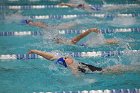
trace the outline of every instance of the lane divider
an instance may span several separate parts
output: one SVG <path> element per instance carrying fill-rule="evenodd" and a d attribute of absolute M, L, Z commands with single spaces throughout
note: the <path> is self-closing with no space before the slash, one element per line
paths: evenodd
<path fill-rule="evenodd" d="M 52 8 L 70 8 L 68 6 L 64 6 L 54 5 L 12 5 L 6 6 L 2 5 L 1 4 L 0 9 L 9 9 L 20 10 L 33 9 L 39 9 Z M 117 7 L 122 6 L 131 6 L 129 7 L 134 6 L 138 6 L 136 7 L 135 8 L 139 7 L 137 8 L 140 8 L 138 4 L 108 4 L 106 5 L 105 6 L 106 7 L 115 6 L 119 6 Z M 90 5 L 96 8 L 96 11 L 100 11 L 102 7 L 103 8 L 104 8 L 104 5 L 100 4 L 93 4 L 95 5 Z"/>
<path fill-rule="evenodd" d="M 95 52 L 97 51 L 87 52 L 74 52 L 64 53 L 67 55 L 71 55 L 73 57 L 108 57 L 113 56 L 128 55 L 133 55 L 138 54 L 136 55 L 140 54 L 140 50 L 126 50 L 122 51 L 99 51 Z M 1 54 L 0 57 L 0 59 L 5 60 L 12 59 L 16 60 L 17 59 L 18 60 L 27 59 L 31 59 L 44 58 L 40 56 L 35 54 Z"/>
<path fill-rule="evenodd" d="M 129 14 L 100 14 L 94 13 L 96 14 L 81 14 L 67 15 L 41 15 L 27 16 L 25 17 L 36 19 L 68 19 L 82 17 L 89 17 L 87 16 L 102 18 L 112 19 L 116 17 L 139 17 L 140 15 L 139 13 Z"/>
<path fill-rule="evenodd" d="M 92 90 L 86 91 L 88 90 L 78 91 L 73 91 L 75 92 L 71 91 L 65 91 L 61 92 L 62 93 L 140 93 L 140 89 L 134 88 L 136 89 L 116 89 L 108 90 L 110 89 L 100 90 Z M 32 92 L 35 93 L 60 93 L 60 92 L 46 92 L 40 91 L 42 92 Z"/>
<path fill-rule="evenodd" d="M 43 35 L 43 32 L 39 31 L 17 31 L 13 32 L 0 32 L 0 36 L 28 36 L 29 34 L 29 36 L 33 35 L 34 36 L 38 36 Z M 111 29 L 107 28 L 108 29 L 100 29 L 100 32 L 104 34 L 117 33 L 125 33 L 128 32 L 126 33 L 131 32 L 140 32 L 140 28 L 121 28 L 117 29 L 119 28 L 115 29 Z M 79 34 L 84 32 L 87 30 L 59 30 L 58 33 L 61 34 Z"/>
<path fill-rule="evenodd" d="M 37 35 L 42 35 L 41 31 L 26 31 L 18 32 L 20 31 L 16 32 L 0 32 L 0 36 L 26 36 L 30 35 L 28 36 L 32 35 L 36 36 Z"/>
<path fill-rule="evenodd" d="M 26 1 L 30 2 L 34 2 L 45 1 L 49 1 L 58 2 L 58 0 L 24 0 L 24 1 L 28 2 Z M 13 2 L 20 2 L 22 0 L 8 0 L 6 1 Z"/>

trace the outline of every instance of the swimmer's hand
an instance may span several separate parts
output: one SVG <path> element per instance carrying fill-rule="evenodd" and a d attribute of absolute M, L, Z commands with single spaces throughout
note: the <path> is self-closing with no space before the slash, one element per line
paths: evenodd
<path fill-rule="evenodd" d="M 92 32 L 99 33 L 101 32 L 96 28 L 90 28 L 89 30 Z"/>
<path fill-rule="evenodd" d="M 66 6 L 66 3 L 59 3 L 61 4 L 57 4 L 60 6 Z"/>
<path fill-rule="evenodd" d="M 34 53 L 35 50 L 31 50 L 27 53 L 30 54 Z"/>

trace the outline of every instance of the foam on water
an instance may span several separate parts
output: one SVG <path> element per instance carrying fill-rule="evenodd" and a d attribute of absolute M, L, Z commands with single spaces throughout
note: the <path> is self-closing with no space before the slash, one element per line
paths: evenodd
<path fill-rule="evenodd" d="M 129 9 L 134 8 L 139 8 L 140 6 L 138 4 L 134 4 L 133 6 L 133 4 L 131 5 L 127 4 L 129 5 L 125 4 L 127 5 L 114 5 L 104 4 L 102 10 L 117 10 L 126 9 L 131 8 Z"/>
<path fill-rule="evenodd" d="M 113 19 L 110 23 L 110 25 L 118 27 L 125 27 L 133 25 L 136 23 L 136 19 L 133 17 L 117 17 Z"/>
<path fill-rule="evenodd" d="M 24 16 L 19 13 L 14 13 L 16 14 L 13 14 L 5 16 L 5 21 L 6 23 L 10 23 L 14 22 L 18 23 L 22 22 L 20 21 L 24 19 L 29 19 L 29 18 Z"/>
<path fill-rule="evenodd" d="M 140 72 L 140 65 L 125 65 L 119 64 L 117 65 L 111 66 L 104 69 L 103 72 L 104 73 L 108 73 L 106 74 L 112 73 L 116 73 L 117 75 L 117 73 L 130 72 Z"/>
<path fill-rule="evenodd" d="M 86 3 L 85 0 L 70 0 L 69 3 L 76 4 L 85 4 Z"/>
<path fill-rule="evenodd" d="M 89 83 L 89 84 L 97 82 L 96 81 L 96 79 L 93 79 L 87 78 L 83 80 L 88 83 Z"/>
<path fill-rule="evenodd" d="M 92 47 L 99 46 L 105 44 L 105 39 L 103 35 L 104 34 L 96 34 L 96 36 L 93 32 L 92 34 L 90 34 L 89 38 L 85 43 L 87 46 Z"/>

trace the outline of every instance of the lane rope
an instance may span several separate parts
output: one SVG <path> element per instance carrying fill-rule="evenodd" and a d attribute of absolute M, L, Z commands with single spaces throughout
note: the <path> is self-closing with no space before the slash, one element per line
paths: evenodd
<path fill-rule="evenodd" d="M 12 32 L 0 32 L 0 36 L 29 36 L 33 35 L 34 36 L 38 36 L 43 35 L 43 32 L 39 31 L 16 31 Z M 126 33 L 133 32 L 138 32 L 139 33 L 140 32 L 140 28 L 120 28 L 112 29 L 106 28 L 108 29 L 100 29 L 100 32 L 104 34 L 117 33 L 125 33 L 128 32 Z M 62 35 L 67 34 L 79 34 L 84 32 L 87 30 L 59 30 L 58 33 L 60 34 L 64 34 Z"/>
<path fill-rule="evenodd" d="M 26 17 L 34 19 L 69 19 L 73 18 L 86 17 L 90 17 L 88 16 L 94 17 L 103 18 L 112 19 L 118 17 L 139 17 L 140 15 L 139 13 L 135 13 L 131 14 L 132 13 L 126 14 L 100 14 L 94 13 L 96 14 L 80 14 L 66 15 L 40 15 L 26 16 Z"/>
<path fill-rule="evenodd" d="M 107 57 L 114 56 L 127 55 L 131 55 L 140 54 L 140 50 L 129 50 L 119 51 L 115 50 L 117 51 L 99 51 L 85 52 L 73 52 L 65 53 L 63 54 L 70 55 L 73 57 Z M 1 54 L 0 57 L 1 60 L 5 60 L 12 59 L 16 60 L 17 58 L 17 60 L 28 59 L 35 59 L 42 58 L 40 59 L 44 58 L 40 56 L 35 54 Z"/>
<path fill-rule="evenodd" d="M 20 10 L 33 9 L 39 9 L 52 8 L 70 8 L 68 6 L 64 6 L 54 5 L 12 5 L 6 6 L 2 5 L 1 4 L 0 9 L 9 9 Z M 131 6 L 129 7 L 134 6 L 138 6 L 138 7 L 135 8 L 139 8 L 139 6 L 140 5 L 136 4 L 108 4 L 106 5 L 105 6 L 106 7 L 115 6 L 119 6 L 117 7 L 122 6 Z M 100 4 L 93 4 L 95 5 L 90 5 L 96 8 L 95 12 L 96 11 L 100 11 L 104 6 L 104 5 Z"/>

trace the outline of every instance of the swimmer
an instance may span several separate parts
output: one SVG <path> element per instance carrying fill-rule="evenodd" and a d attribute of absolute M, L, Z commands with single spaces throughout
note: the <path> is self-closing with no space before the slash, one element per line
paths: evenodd
<path fill-rule="evenodd" d="M 34 26 L 42 28 L 47 29 L 47 28 L 60 30 L 65 29 L 67 29 L 77 25 L 79 23 L 71 23 L 73 24 L 67 23 L 56 25 L 49 25 L 43 22 L 35 22 L 31 20 L 23 20 L 22 23 L 27 24 L 31 26 Z"/>
<path fill-rule="evenodd" d="M 91 12 L 92 11 L 98 10 L 96 8 L 91 5 L 86 3 L 82 4 L 78 4 L 66 3 L 62 3 L 58 5 L 61 6 L 66 6 L 68 7 L 81 9 Z"/>
<path fill-rule="evenodd" d="M 22 24 L 24 21 L 24 23 L 32 26 L 36 26 L 42 28 L 46 28 L 48 25 L 42 22 L 34 22 L 31 20 L 23 20 Z"/>
<path fill-rule="evenodd" d="M 56 64 L 64 66 L 65 68 L 69 68 L 75 76 L 76 75 L 77 75 L 81 72 L 86 74 L 87 73 L 92 73 L 94 72 L 107 74 L 112 73 L 120 73 L 130 71 L 140 71 L 139 69 L 140 65 L 136 66 L 137 65 L 131 66 L 119 65 L 115 65 L 110 67 L 104 68 L 94 66 L 83 62 L 79 62 L 73 59 L 72 57 L 68 56 L 59 57 L 53 54 L 48 52 L 44 52 L 39 50 L 31 50 L 27 53 L 30 54 L 36 54 L 41 56 L 48 60 L 53 61 L 55 61 Z"/>
<path fill-rule="evenodd" d="M 97 5 L 92 5 L 85 3 L 78 4 L 68 3 L 62 3 L 58 5 L 61 6 L 65 6 L 73 8 L 82 9 L 87 11 L 90 12 L 102 10 L 102 11 L 106 11 L 119 10 L 126 9 L 139 8 L 140 6 L 138 4 L 124 5 L 112 5 L 108 4 L 100 5 L 95 6 Z"/>
<path fill-rule="evenodd" d="M 56 37 L 53 39 L 56 43 L 61 44 L 74 45 L 78 43 L 78 42 L 89 34 L 93 32 L 97 33 L 101 33 L 100 32 L 97 28 L 91 28 L 89 29 L 77 36 L 71 39 L 65 39 L 61 38 L 57 37 L 59 38 Z M 104 44 L 116 44 L 119 42 L 117 40 L 111 39 L 107 39 L 103 41 L 106 43 Z"/>
<path fill-rule="evenodd" d="M 98 71 L 102 71 L 103 69 L 99 67 L 94 67 L 96 66 L 91 65 L 81 62 L 75 62 L 75 60 L 71 57 L 66 56 L 68 57 L 56 57 L 56 56 L 52 54 L 47 52 L 43 52 L 38 50 L 31 50 L 27 53 L 29 54 L 33 54 L 31 53 L 39 55 L 45 58 L 45 59 L 53 61 L 56 60 L 55 63 L 58 64 L 59 64 L 67 68 L 71 69 L 72 73 L 76 75 L 77 73 L 78 75 L 78 72 L 86 73 L 91 72 Z"/>

